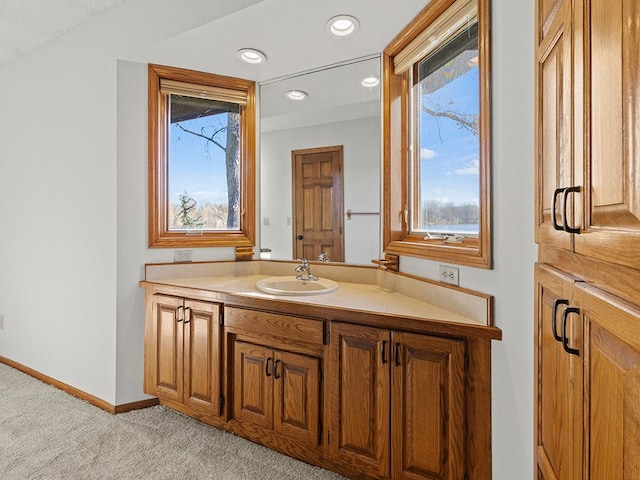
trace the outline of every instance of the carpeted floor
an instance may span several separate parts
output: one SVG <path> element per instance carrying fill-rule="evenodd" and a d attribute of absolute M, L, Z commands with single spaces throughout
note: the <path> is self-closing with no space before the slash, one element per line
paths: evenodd
<path fill-rule="evenodd" d="M 5 480 L 62 479 L 69 480 L 116 479 L 120 480 L 133 479 L 173 480 L 194 479 L 243 480 L 334 480 L 344 478 L 336 474 L 295 460 L 209 426 L 161 406 L 115 415 L 110 414 L 3 364 L 0 364 L 0 479 Z"/>

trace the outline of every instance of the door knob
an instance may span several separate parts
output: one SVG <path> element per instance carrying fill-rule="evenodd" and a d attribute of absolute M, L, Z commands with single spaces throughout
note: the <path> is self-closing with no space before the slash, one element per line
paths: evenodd
<path fill-rule="evenodd" d="M 297 235 L 297 240 L 303 240 L 304 236 L 303 238 L 303 235 Z"/>

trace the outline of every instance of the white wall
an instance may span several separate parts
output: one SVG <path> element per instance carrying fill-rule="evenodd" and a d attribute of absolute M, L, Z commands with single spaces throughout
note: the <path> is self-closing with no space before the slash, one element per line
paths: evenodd
<path fill-rule="evenodd" d="M 146 262 L 171 261 L 174 250 L 147 250 L 146 241 L 146 65 L 117 60 L 146 45 L 253 2 L 190 0 L 188 10 L 169 0 L 133 0 L 111 10 L 104 15 L 24 57 L 0 67 L 0 90 L 11 93 L 2 97 L 0 115 L 0 312 L 6 315 L 4 330 L 0 330 L 0 354 L 117 405 L 142 399 L 143 296 L 137 285 Z M 461 286 L 495 295 L 495 324 L 503 330 L 503 341 L 493 343 L 493 418 L 494 480 L 532 479 L 533 437 L 533 295 L 532 266 L 536 255 L 533 240 L 533 3 L 528 0 L 493 0 L 493 171 L 494 271 L 460 268 Z M 402 257 L 401 270 L 436 279 L 437 263 Z M 230 258 L 230 249 L 195 249 L 194 260 Z"/>
<path fill-rule="evenodd" d="M 287 221 L 292 218 L 292 193 L 291 150 L 339 145 L 344 145 L 344 210 L 350 209 L 355 212 L 380 212 L 380 116 L 362 119 L 308 127 L 282 130 L 262 134 L 260 158 L 261 164 L 261 212 L 260 217 L 261 247 L 272 248 L 272 258 L 292 259 L 292 227 Z M 349 263 L 368 264 L 380 255 L 379 215 L 356 215 L 350 220 L 344 219 L 345 237 L 345 261 Z M 269 218 L 269 226 L 265 225 L 265 218 Z"/>
<path fill-rule="evenodd" d="M 189 0 L 189 8 L 170 0 L 135 0 L 119 5 L 27 55 L 0 67 L 0 87 L 3 92 L 0 110 L 0 216 L 2 228 L 0 251 L 0 313 L 5 314 L 4 330 L 0 330 L 0 354 L 115 405 L 141 396 L 142 366 L 141 337 L 131 351 L 116 347 L 119 314 L 131 313 L 131 302 L 145 261 L 160 257 L 168 259 L 172 253 L 127 256 L 130 237 L 118 228 L 128 220 L 118 218 L 118 181 L 128 178 L 127 167 L 140 171 L 140 164 L 128 164 L 116 172 L 117 140 L 116 59 L 181 31 L 246 7 L 258 0 Z M 123 354 L 120 363 L 128 381 L 123 396 L 116 393 L 116 354 Z M 136 271 L 135 276 L 118 275 L 117 267 L 125 263 Z M 122 320 L 121 340 L 131 332 L 131 316 Z M 141 308 L 137 308 L 134 331 L 139 332 Z M 146 123 L 135 132 L 146 138 Z M 145 214 L 136 218 L 135 224 L 145 224 Z M 147 162 L 145 154 L 135 161 Z M 124 197 L 122 207 L 129 208 Z"/>

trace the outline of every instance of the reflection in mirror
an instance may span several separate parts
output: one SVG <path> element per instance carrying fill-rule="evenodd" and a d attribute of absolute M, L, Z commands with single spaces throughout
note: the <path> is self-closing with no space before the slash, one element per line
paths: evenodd
<path fill-rule="evenodd" d="M 381 142 L 380 95 L 380 58 L 376 55 L 260 84 L 261 137 L 260 166 L 261 197 L 260 204 L 261 258 L 288 259 L 304 257 L 314 261 L 323 253 L 328 260 L 359 264 L 370 264 L 371 260 L 380 256 L 380 146 Z M 284 95 L 291 90 L 301 91 L 307 94 L 303 100 L 291 100 Z M 361 83 L 368 78 L 370 83 L 365 86 Z"/>

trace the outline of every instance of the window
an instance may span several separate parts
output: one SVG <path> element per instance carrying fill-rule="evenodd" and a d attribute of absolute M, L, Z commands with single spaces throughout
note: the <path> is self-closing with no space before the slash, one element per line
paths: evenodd
<path fill-rule="evenodd" d="M 433 0 L 421 13 L 384 51 L 385 88 L 384 105 L 385 110 L 384 163 L 384 248 L 386 253 L 414 256 L 491 269 L 490 214 L 489 103 L 488 0 Z"/>
<path fill-rule="evenodd" d="M 255 168 L 254 163 L 255 141 L 255 85 L 250 81 L 164 66 L 149 65 L 149 247 L 220 246 L 251 247 L 254 243 Z"/>

